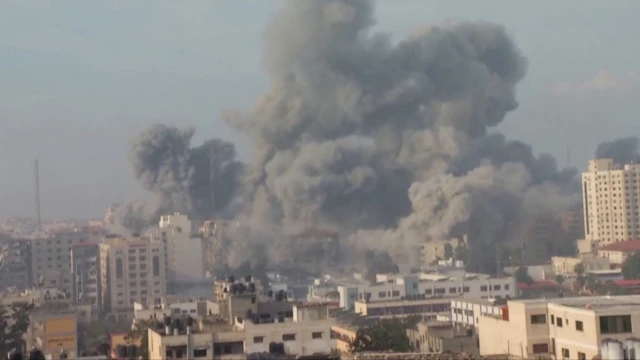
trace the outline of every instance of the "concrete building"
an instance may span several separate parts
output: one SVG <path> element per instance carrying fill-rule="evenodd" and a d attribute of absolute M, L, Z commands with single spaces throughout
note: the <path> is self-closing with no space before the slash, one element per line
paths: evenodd
<path fill-rule="evenodd" d="M 436 320 L 438 313 L 446 312 L 450 311 L 451 297 L 441 298 L 437 298 L 393 300 L 366 301 L 356 301 L 354 312 L 369 317 L 382 319 L 401 318 L 419 314 L 425 320 Z"/>
<path fill-rule="evenodd" d="M 244 358 L 244 348 L 245 332 L 235 330 L 232 324 L 218 323 L 206 333 L 196 326 L 190 326 L 175 320 L 163 330 L 157 330 L 151 327 L 148 331 L 148 347 L 149 359 L 227 359 L 231 360 Z"/>
<path fill-rule="evenodd" d="M 204 280 L 203 253 L 202 239 L 199 234 L 194 234 L 192 230 L 192 223 L 185 214 L 175 213 L 172 215 L 161 216 L 158 229 L 151 230 L 150 236 L 155 240 L 161 241 L 166 245 L 167 279 L 170 284 L 185 282 L 198 282 Z"/>
<path fill-rule="evenodd" d="M 634 254 L 635 252 L 640 251 L 640 240 L 631 240 L 627 241 L 622 241 L 614 243 L 607 244 L 598 248 L 597 252 L 598 256 L 605 258 L 613 265 L 617 267 L 620 267 L 628 257 Z"/>
<path fill-rule="evenodd" d="M 17 239 L 1 234 L 0 235 L 0 288 L 5 289 L 12 287 L 16 287 L 20 289 L 26 289 L 32 286 L 32 280 L 31 264 L 32 260 L 31 247 L 31 241 L 24 239 Z"/>
<path fill-rule="evenodd" d="M 485 274 L 467 273 L 462 269 L 452 269 L 450 270 L 442 270 L 436 273 L 423 273 L 407 275 L 389 274 L 377 274 L 377 283 L 365 285 L 344 285 L 338 286 L 341 307 L 348 309 L 354 309 L 356 301 L 362 301 L 367 300 L 371 302 L 388 300 L 417 299 L 425 299 L 441 297 L 458 297 L 483 299 L 496 298 L 515 298 L 518 294 L 515 278 L 511 277 L 494 277 Z"/>
<path fill-rule="evenodd" d="M 496 301 L 477 299 L 456 299 L 451 300 L 450 311 L 450 321 L 453 325 L 468 327 L 476 327 L 479 321 L 479 317 L 483 315 L 488 315 L 499 316 L 502 312 L 502 307 L 505 303 L 505 301 Z"/>
<path fill-rule="evenodd" d="M 413 328 L 407 330 L 407 336 L 414 350 L 418 352 L 431 354 L 436 353 L 458 353 L 463 352 L 469 355 L 479 355 L 478 340 L 473 328 L 465 328 L 457 327 L 450 323 L 444 322 L 430 321 L 432 322 L 420 322 Z"/>
<path fill-rule="evenodd" d="M 296 264 L 304 263 L 307 268 L 314 269 L 323 269 L 329 266 L 334 266 L 338 264 L 340 260 L 340 239 L 338 233 L 330 230 L 313 228 L 307 228 L 299 232 L 291 235 L 276 243 L 274 252 L 282 255 L 281 260 L 281 264 L 285 266 L 292 266 Z"/>
<path fill-rule="evenodd" d="M 564 257 L 556 256 L 552 257 L 552 264 L 554 273 L 571 276 L 575 275 L 575 269 L 578 264 L 582 264 L 584 271 L 601 270 L 608 270 L 612 267 L 610 261 L 606 257 L 598 256 L 591 254 L 586 254 L 581 257 Z"/>
<path fill-rule="evenodd" d="M 206 299 L 196 299 L 173 296 L 164 296 L 160 305 L 150 306 L 135 302 L 133 307 L 134 311 L 134 322 L 144 320 L 161 320 L 168 316 L 172 317 L 177 316 L 189 316 L 202 318 L 219 314 L 219 304 Z"/>
<path fill-rule="evenodd" d="M 124 238 L 115 236 L 108 236 L 100 246 L 100 257 L 103 306 L 109 312 L 111 317 L 118 319 L 129 319 L 133 313 L 133 303 L 138 302 L 147 306 L 161 304 L 161 298 L 166 294 L 166 272 L 164 258 L 165 248 L 163 242 L 153 241 L 145 237 Z"/>
<path fill-rule="evenodd" d="M 99 234 L 94 233 L 88 228 L 65 228 L 51 231 L 43 238 L 38 238 L 30 239 L 32 257 L 31 268 L 34 283 L 39 286 L 48 287 L 55 287 L 63 290 L 70 294 L 73 292 L 73 281 L 71 271 L 71 260 L 70 251 L 74 244 L 83 243 L 97 243 Z"/>
<path fill-rule="evenodd" d="M 100 268 L 100 248 L 98 244 L 90 243 L 79 243 L 72 245 L 70 251 L 71 262 L 70 264 L 73 282 L 72 285 L 72 293 L 75 304 L 87 304 L 91 306 L 94 311 L 99 312 L 102 310 L 102 296 Z"/>
<path fill-rule="evenodd" d="M 568 240 L 574 241 L 580 239 L 584 239 L 585 234 L 584 231 L 584 215 L 583 208 L 578 208 L 576 209 L 568 210 L 561 213 L 560 218 L 561 227 L 564 232 L 568 235 Z"/>
<path fill-rule="evenodd" d="M 30 325 L 25 338 L 26 344 L 28 349 L 35 347 L 41 350 L 44 354 L 52 359 L 57 359 L 63 350 L 71 360 L 77 358 L 78 352 L 78 337 L 76 309 L 68 304 L 61 304 L 57 303 L 41 306 L 33 309 L 30 315 Z"/>
<path fill-rule="evenodd" d="M 454 255 L 455 251 L 458 247 L 466 247 L 468 244 L 468 238 L 466 235 L 460 238 L 454 238 L 446 240 L 434 240 L 422 243 L 420 247 L 420 261 L 422 265 L 432 264 L 440 260 L 445 260 Z"/>
<path fill-rule="evenodd" d="M 514 359 L 592 359 L 596 356 L 602 356 L 601 347 L 602 342 L 607 339 L 621 341 L 640 336 L 640 299 L 636 296 L 621 296 L 613 297 L 604 296 L 598 297 L 558 298 L 551 300 L 540 299 L 515 301 L 508 301 L 500 316 L 486 315 L 479 317 L 478 330 L 480 345 L 480 356 L 500 355 L 506 355 Z"/>
<path fill-rule="evenodd" d="M 588 171 L 582 174 L 585 238 L 600 241 L 604 244 L 639 239 L 640 235 L 640 198 L 639 194 L 640 186 L 640 164 L 615 164 L 612 159 L 589 160 Z"/>
<path fill-rule="evenodd" d="M 232 293 L 234 289 L 238 289 L 260 295 L 264 295 L 264 289 L 260 280 L 251 276 L 238 277 L 230 276 L 225 278 L 216 279 L 214 283 L 214 297 L 217 302 L 225 301 Z M 235 285 L 235 288 L 231 287 Z"/>
<path fill-rule="evenodd" d="M 330 310 L 330 317 L 336 322 L 331 327 L 331 336 L 336 342 L 335 348 L 338 354 L 343 355 L 350 354 L 350 344 L 355 339 L 358 330 L 372 325 L 378 322 L 378 319 L 354 313 L 353 311 L 341 309 Z"/>
<path fill-rule="evenodd" d="M 255 322 L 249 318 L 237 324 L 237 328 L 245 333 L 245 350 L 246 354 L 269 352 L 269 343 L 283 343 L 286 354 L 295 355 L 327 354 L 336 348 L 336 342 L 331 335 L 331 326 L 335 323 L 329 316 L 329 309 L 326 304 L 296 304 L 293 308 L 293 318 L 289 321 L 270 323 Z"/>

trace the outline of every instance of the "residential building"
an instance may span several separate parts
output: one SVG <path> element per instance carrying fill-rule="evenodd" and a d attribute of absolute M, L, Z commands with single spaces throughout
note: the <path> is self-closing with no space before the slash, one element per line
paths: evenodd
<path fill-rule="evenodd" d="M 353 309 L 356 301 L 362 301 L 366 300 L 373 302 L 387 300 L 418 299 L 426 299 L 440 297 L 458 297 L 483 299 L 496 298 L 515 298 L 518 294 L 515 278 L 511 277 L 493 277 L 489 275 L 476 273 L 468 273 L 461 269 L 443 270 L 436 272 L 405 275 L 395 274 L 377 274 L 377 283 L 362 285 L 344 285 L 338 286 L 341 306 L 346 309 Z"/>
<path fill-rule="evenodd" d="M 206 332 L 199 328 L 192 319 L 188 318 L 184 323 L 177 319 L 167 319 L 164 330 L 148 329 L 148 347 L 149 359 L 227 359 L 231 360 L 243 358 L 244 348 L 245 332 L 235 330 L 233 325 L 223 322 L 212 324 Z"/>
<path fill-rule="evenodd" d="M 233 323 L 235 318 L 242 317 L 246 317 L 249 312 L 254 316 L 258 317 L 260 322 L 264 323 L 283 322 L 293 318 L 293 309 L 294 303 L 282 298 L 278 297 L 274 300 L 269 298 L 259 298 L 253 294 L 241 293 L 243 294 L 233 294 L 224 302 L 219 305 L 220 317 L 226 319 L 229 323 Z"/>
<path fill-rule="evenodd" d="M 597 159 L 589 161 L 588 170 L 582 174 L 585 238 L 600 241 L 605 245 L 616 242 L 640 239 L 640 198 L 639 194 L 640 188 L 640 164 L 615 164 L 613 159 Z"/>
<path fill-rule="evenodd" d="M 153 241 L 147 237 L 136 237 L 126 238 L 115 236 L 106 236 L 100 247 L 101 284 L 103 306 L 110 314 L 109 316 L 118 319 L 129 319 L 133 313 L 133 303 L 138 302 L 149 307 L 151 304 L 160 305 L 162 296 L 166 294 L 166 272 L 164 258 L 165 248 L 163 242 Z"/>
<path fill-rule="evenodd" d="M 172 296 L 166 296 L 161 299 L 161 305 L 150 306 L 135 302 L 133 307 L 134 311 L 134 322 L 144 320 L 150 320 L 155 319 L 160 320 L 167 316 L 180 316 L 205 317 L 219 314 L 219 304 L 215 302 L 202 298 L 196 299 L 184 297 Z"/>
<path fill-rule="evenodd" d="M 459 326 L 472 327 L 476 327 L 479 321 L 479 317 L 483 315 L 493 315 L 497 316 L 501 315 L 502 307 L 506 302 L 502 301 L 479 299 L 456 299 L 451 300 L 450 311 L 450 320 L 452 324 Z"/>
<path fill-rule="evenodd" d="M 70 264 L 73 282 L 72 293 L 75 304 L 89 304 L 95 311 L 100 312 L 102 308 L 100 264 L 100 248 L 98 244 L 92 243 L 78 243 L 72 245 L 70 250 L 71 264 Z"/>
<path fill-rule="evenodd" d="M 31 241 L 24 239 L 18 239 L 2 235 L 0 238 L 0 288 L 5 289 L 12 287 L 16 287 L 20 289 L 25 289 L 32 286 L 32 276 L 30 264 L 32 260 L 31 247 Z"/>
<path fill-rule="evenodd" d="M 603 356 L 600 345 L 606 340 L 616 340 L 621 341 L 640 336 L 640 299 L 636 296 L 600 296 L 596 297 L 558 298 L 552 300 L 542 299 L 508 301 L 500 316 L 484 315 L 479 318 L 478 329 L 480 344 L 480 356 L 505 355 L 513 359 L 592 359 L 596 356 Z"/>
<path fill-rule="evenodd" d="M 97 243 L 100 235 L 87 228 L 62 228 L 48 232 L 45 237 L 29 239 L 32 253 L 31 271 L 34 283 L 38 286 L 47 287 L 55 287 L 63 290 L 70 294 L 73 292 L 73 283 L 71 269 L 71 260 L 70 251 L 74 244 L 83 243 Z"/>
<path fill-rule="evenodd" d="M 425 320 L 435 320 L 438 314 L 442 312 L 448 312 L 450 309 L 451 301 L 450 297 L 435 298 L 394 300 L 362 301 L 356 301 L 354 312 L 364 316 L 383 319 L 407 317 L 413 315 L 420 315 Z"/>
<path fill-rule="evenodd" d="M 251 276 L 238 277 L 230 276 L 225 278 L 216 279 L 214 283 L 214 297 L 217 302 L 221 302 L 226 300 L 231 295 L 233 291 L 241 290 L 243 292 L 247 292 L 254 293 L 258 295 L 264 295 L 264 289 L 260 280 Z"/>
<path fill-rule="evenodd" d="M 583 207 L 577 208 L 565 211 L 560 214 L 560 221 L 562 230 L 568 235 L 568 239 L 574 241 L 580 239 L 584 239 L 585 234 L 584 231 L 584 216 Z"/>
<path fill-rule="evenodd" d="M 55 304 L 47 304 L 33 309 L 30 314 L 30 325 L 25 338 L 27 348 L 39 348 L 44 354 L 52 359 L 58 359 L 59 355 L 63 352 L 67 354 L 68 358 L 73 359 L 77 357 L 78 353 L 78 337 L 76 309 L 69 304 L 53 303 Z"/>
<path fill-rule="evenodd" d="M 274 253 L 280 254 L 281 258 L 281 264 L 285 266 L 290 266 L 297 264 L 304 263 L 307 268 L 312 269 L 323 269 L 329 266 L 334 266 L 338 264 L 340 260 L 340 239 L 338 233 L 331 230 L 312 228 L 307 228 L 299 232 L 288 236 L 280 241 L 277 242 L 274 248 Z"/>
<path fill-rule="evenodd" d="M 468 243 L 468 238 L 465 234 L 462 238 L 454 238 L 446 240 L 434 240 L 422 243 L 420 247 L 420 264 L 426 265 L 435 263 L 439 260 L 446 260 L 455 255 L 455 250 L 460 247 L 466 247 Z"/>
<path fill-rule="evenodd" d="M 456 353 L 463 352 L 469 355 L 479 355 L 478 340 L 473 328 L 458 327 L 448 322 L 429 321 L 431 322 L 420 322 L 413 328 L 407 330 L 407 336 L 414 350 L 421 353 Z"/>
<path fill-rule="evenodd" d="M 334 320 L 334 324 L 331 327 L 331 336 L 336 340 L 335 348 L 338 353 L 342 355 L 350 354 L 350 345 L 356 337 L 358 330 L 368 327 L 377 323 L 379 319 L 365 316 L 361 314 L 357 314 L 350 310 L 338 309 L 330 310 L 330 317 Z"/>
<path fill-rule="evenodd" d="M 266 323 L 259 321 L 259 317 L 242 321 L 237 323 L 237 328 L 245 333 L 245 350 L 246 354 L 269 352 L 269 343 L 282 343 L 286 354 L 295 355 L 327 354 L 336 348 L 336 342 L 331 335 L 331 326 L 335 323 L 329 316 L 329 309 L 326 304 L 318 303 L 308 303 L 293 305 L 293 317 L 290 321 Z"/>
<path fill-rule="evenodd" d="M 628 241 L 621 241 L 613 243 L 607 244 L 598 248 L 597 252 L 598 256 L 606 258 L 613 266 L 620 267 L 628 257 L 634 254 L 635 252 L 640 251 L 640 240 L 630 240 Z"/>
<path fill-rule="evenodd" d="M 611 264 L 608 258 L 591 254 L 586 254 L 581 257 L 565 257 L 555 256 L 551 258 L 554 273 L 571 276 L 575 275 L 575 268 L 580 263 L 584 271 L 601 270 L 608 270 L 611 268 Z"/>
<path fill-rule="evenodd" d="M 615 281 L 623 279 L 622 273 L 620 269 L 608 269 L 604 270 L 594 270 L 586 271 L 585 274 L 587 276 L 592 275 L 602 283 L 606 283 L 610 281 Z"/>
<path fill-rule="evenodd" d="M 155 240 L 162 241 L 166 247 L 165 252 L 166 262 L 167 280 L 171 285 L 184 282 L 198 282 L 204 279 L 203 257 L 204 257 L 201 235 L 192 233 L 192 223 L 185 214 L 175 213 L 172 215 L 161 216 L 158 228 L 151 231 L 149 235 Z"/>

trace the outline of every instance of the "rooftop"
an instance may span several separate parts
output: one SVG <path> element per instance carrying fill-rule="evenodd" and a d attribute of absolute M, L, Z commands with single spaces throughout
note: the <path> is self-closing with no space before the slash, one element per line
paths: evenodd
<path fill-rule="evenodd" d="M 547 303 L 570 307 L 593 309 L 603 309 L 619 307 L 640 307 L 640 297 L 633 295 L 627 295 L 623 296 L 602 296 L 582 297 L 562 298 L 558 298 L 550 300 L 544 299 L 519 300 L 517 301 L 526 304 Z"/>
<path fill-rule="evenodd" d="M 610 244 L 606 245 L 599 248 L 599 251 L 610 251 L 631 252 L 640 251 L 640 240 L 631 240 L 627 241 L 617 242 Z"/>

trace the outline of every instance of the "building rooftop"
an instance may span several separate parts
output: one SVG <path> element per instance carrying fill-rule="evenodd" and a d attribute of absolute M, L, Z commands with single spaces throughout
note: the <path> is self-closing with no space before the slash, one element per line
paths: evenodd
<path fill-rule="evenodd" d="M 633 307 L 637 306 L 640 307 L 640 297 L 633 295 L 626 295 L 624 296 L 601 296 L 583 297 L 561 298 L 551 299 L 553 300 L 545 299 L 517 300 L 517 302 L 521 302 L 525 304 L 547 303 L 576 308 L 597 309 L 602 309 L 618 307 Z"/>
<path fill-rule="evenodd" d="M 617 242 L 610 244 L 606 245 L 599 248 L 599 251 L 612 251 L 629 252 L 633 252 L 640 251 L 640 240 L 630 240 L 628 241 Z"/>

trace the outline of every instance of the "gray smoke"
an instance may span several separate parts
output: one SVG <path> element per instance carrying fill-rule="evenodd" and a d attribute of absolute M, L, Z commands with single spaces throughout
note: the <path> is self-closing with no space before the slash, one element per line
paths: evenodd
<path fill-rule="evenodd" d="M 223 211 L 235 197 L 243 166 L 235 160 L 235 149 L 233 144 L 217 139 L 210 140 L 197 147 L 192 148 L 190 144 L 194 133 L 193 129 L 180 129 L 176 127 L 161 125 L 153 125 L 142 132 L 131 141 L 130 158 L 135 177 L 143 187 L 151 193 L 153 197 L 150 201 L 129 202 L 120 206 L 116 212 L 116 223 L 132 230 L 139 230 L 157 221 L 162 214 L 177 212 L 189 214 L 193 219 L 200 220 L 207 219 Z"/>
<path fill-rule="evenodd" d="M 612 158 L 616 164 L 627 164 L 633 162 L 640 162 L 640 138 L 633 136 L 629 137 L 620 138 L 609 142 L 604 142 L 599 144 L 596 150 L 595 156 L 597 159 L 608 158 Z"/>
<path fill-rule="evenodd" d="M 556 210 L 577 200 L 574 169 L 559 170 L 555 159 L 549 155 L 535 156 L 530 146 L 518 141 L 507 141 L 502 134 L 488 131 L 501 123 L 507 113 L 516 109 L 515 86 L 526 74 L 527 62 L 501 26 L 483 22 L 453 22 L 419 29 L 400 42 L 394 44 L 387 35 L 372 32 L 374 9 L 373 2 L 361 0 L 293 0 L 271 20 L 265 34 L 265 65 L 270 81 L 270 88 L 249 111 L 227 111 L 222 114 L 225 121 L 252 138 L 255 156 L 245 179 L 247 213 L 254 221 L 292 226 L 304 221 L 351 230 L 364 229 L 352 238 L 354 244 L 387 250 L 407 249 L 406 245 L 473 232 L 476 242 L 486 244 L 508 241 L 513 225 L 524 212 Z"/>

